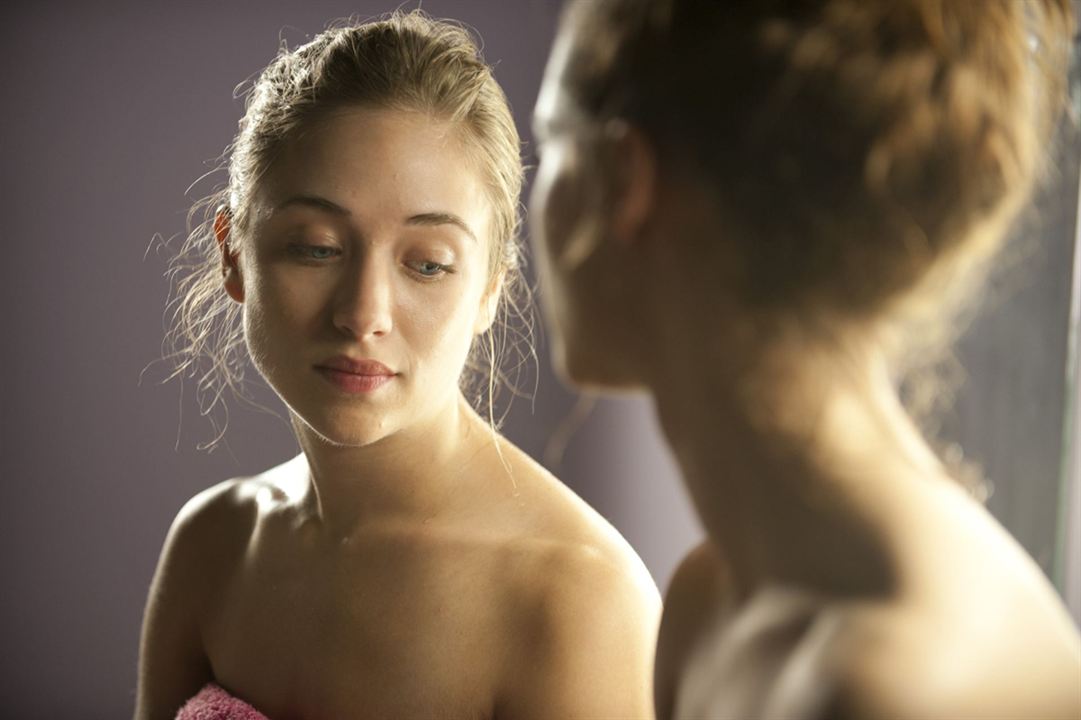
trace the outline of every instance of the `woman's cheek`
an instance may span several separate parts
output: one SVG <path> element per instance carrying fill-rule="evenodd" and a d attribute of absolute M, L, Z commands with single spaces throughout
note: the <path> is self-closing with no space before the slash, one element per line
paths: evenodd
<path fill-rule="evenodd" d="M 443 337 L 451 333 L 456 322 L 456 316 L 461 313 L 460 300 L 452 288 L 440 288 L 420 287 L 409 293 L 403 306 L 403 318 L 412 334 L 419 338 L 427 338 L 441 343 Z"/>
<path fill-rule="evenodd" d="M 432 354 L 446 353 L 451 357 L 462 356 L 462 362 L 472 343 L 472 331 L 480 301 L 479 292 L 472 286 L 481 282 L 477 279 L 463 277 L 459 274 L 443 281 L 440 287 L 422 287 L 423 292 L 410 295 L 408 306 L 403 308 L 403 314 L 409 327 L 402 332 L 408 331 L 416 342 L 428 346 Z"/>

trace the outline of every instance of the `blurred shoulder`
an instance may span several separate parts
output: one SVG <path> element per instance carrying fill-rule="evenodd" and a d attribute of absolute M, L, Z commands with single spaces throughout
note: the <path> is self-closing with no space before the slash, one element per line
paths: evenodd
<path fill-rule="evenodd" d="M 923 505 L 924 527 L 905 557 L 905 582 L 892 602 L 858 604 L 839 611 L 843 617 L 834 647 L 832 669 L 837 682 L 840 716 L 908 718 L 928 717 L 1017 718 L 1081 717 L 1081 636 L 1053 586 L 1030 556 L 988 512 L 951 485 L 931 485 L 934 494 Z"/>
<path fill-rule="evenodd" d="M 972 606 L 969 619 L 955 614 L 952 620 L 936 613 L 904 608 L 849 613 L 838 626 L 827 663 L 832 688 L 831 717 L 915 719 L 929 717 L 1008 718 L 1081 718 L 1081 645 L 1074 631 L 1057 638 L 1044 636 L 1037 620 L 1028 628 L 1008 618 L 978 628 L 971 622 L 981 611 Z"/>
<path fill-rule="evenodd" d="M 665 596 L 663 614 L 658 638 L 654 676 L 654 688 L 655 702 L 659 718 L 669 718 L 673 713 L 677 688 L 693 649 L 716 623 L 720 622 L 727 604 L 731 602 L 727 572 L 721 558 L 712 543 L 704 541 L 689 552 L 677 567 Z"/>
<path fill-rule="evenodd" d="M 713 613 L 732 599 L 728 574 L 724 561 L 713 544 L 707 539 L 690 550 L 677 567 L 674 573 L 665 598 L 666 605 L 694 616 Z M 685 626 L 686 614 L 674 614 L 665 620 L 672 623 L 673 630 Z"/>

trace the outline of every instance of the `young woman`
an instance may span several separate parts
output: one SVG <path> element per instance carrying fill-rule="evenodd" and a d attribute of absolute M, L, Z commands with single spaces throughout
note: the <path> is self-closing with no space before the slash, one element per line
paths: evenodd
<path fill-rule="evenodd" d="M 1053 588 L 1011 537 L 951 477 L 899 402 L 897 385 L 907 358 L 927 352 L 946 306 L 965 296 L 1030 191 L 1059 108 L 1072 23 L 1068 1 L 826 0 L 717 3 L 688 0 L 591 0 L 571 5 L 562 22 L 535 115 L 542 156 L 531 207 L 557 361 L 574 383 L 609 388 L 644 388 L 650 393 L 709 539 L 682 564 L 667 597 L 656 662 L 656 703 L 660 718 L 1044 718 L 1081 716 L 1081 641 Z"/>
<path fill-rule="evenodd" d="M 211 682 L 271 718 L 488 717 L 646 717 L 650 714 L 649 679 L 660 600 L 641 562 L 615 530 L 558 481 L 502 438 L 466 403 L 459 386 L 471 347 L 482 345 L 517 273 L 516 210 L 522 172 L 518 137 L 504 96 L 466 31 L 412 12 L 369 24 L 333 28 L 297 50 L 281 52 L 255 83 L 229 159 L 229 185 L 207 222 L 189 240 L 206 261 L 182 281 L 177 337 L 190 358 L 209 354 L 220 388 L 232 383 L 244 344 L 257 369 L 286 404 L 303 454 L 257 476 L 227 481 L 196 496 L 180 512 L 167 538 L 145 611 L 136 718 L 172 718 L 185 701 Z"/>

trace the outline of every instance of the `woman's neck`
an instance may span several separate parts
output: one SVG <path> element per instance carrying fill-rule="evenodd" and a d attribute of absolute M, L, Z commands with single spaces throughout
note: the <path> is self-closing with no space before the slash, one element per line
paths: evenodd
<path fill-rule="evenodd" d="M 359 526 L 375 521 L 425 521 L 446 513 L 456 505 L 453 499 L 471 491 L 468 487 L 470 462 L 491 438 L 483 422 L 461 396 L 456 394 L 454 400 L 428 419 L 365 446 L 347 447 L 331 444 L 297 419 L 293 423 L 308 468 L 308 481 L 302 502 L 305 518 L 340 539 L 347 537 Z"/>
<path fill-rule="evenodd" d="M 660 374 L 650 383 L 661 423 L 684 474 L 685 481 L 704 526 L 729 567 L 738 594 L 748 594 L 765 585 L 786 585 L 828 595 L 878 595 L 888 593 L 899 583 L 898 542 L 904 535 L 905 518 L 912 518 L 927 477 L 943 475 L 941 467 L 901 407 L 884 365 L 878 358 L 840 360 L 836 355 L 812 350 L 802 343 L 779 344 L 742 356 L 754 359 L 737 370 L 731 359 L 736 348 L 724 348 L 725 358 L 705 353 L 695 358 L 696 368 Z"/>

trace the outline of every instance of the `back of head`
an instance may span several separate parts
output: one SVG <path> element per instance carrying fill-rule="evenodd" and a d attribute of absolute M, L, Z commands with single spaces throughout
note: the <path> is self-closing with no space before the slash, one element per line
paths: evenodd
<path fill-rule="evenodd" d="M 843 320 L 876 321 L 917 305 L 938 303 L 923 290 L 966 269 L 978 268 L 991 255 L 1040 172 L 1045 146 L 1058 117 L 1072 22 L 1069 0 L 980 0 L 762 0 L 724 3 L 705 0 L 593 0 L 572 5 L 565 19 L 574 37 L 563 85 L 589 122 L 621 117 L 642 129 L 675 169 L 710 187 L 729 237 L 737 237 L 741 299 L 755 311 Z"/>

